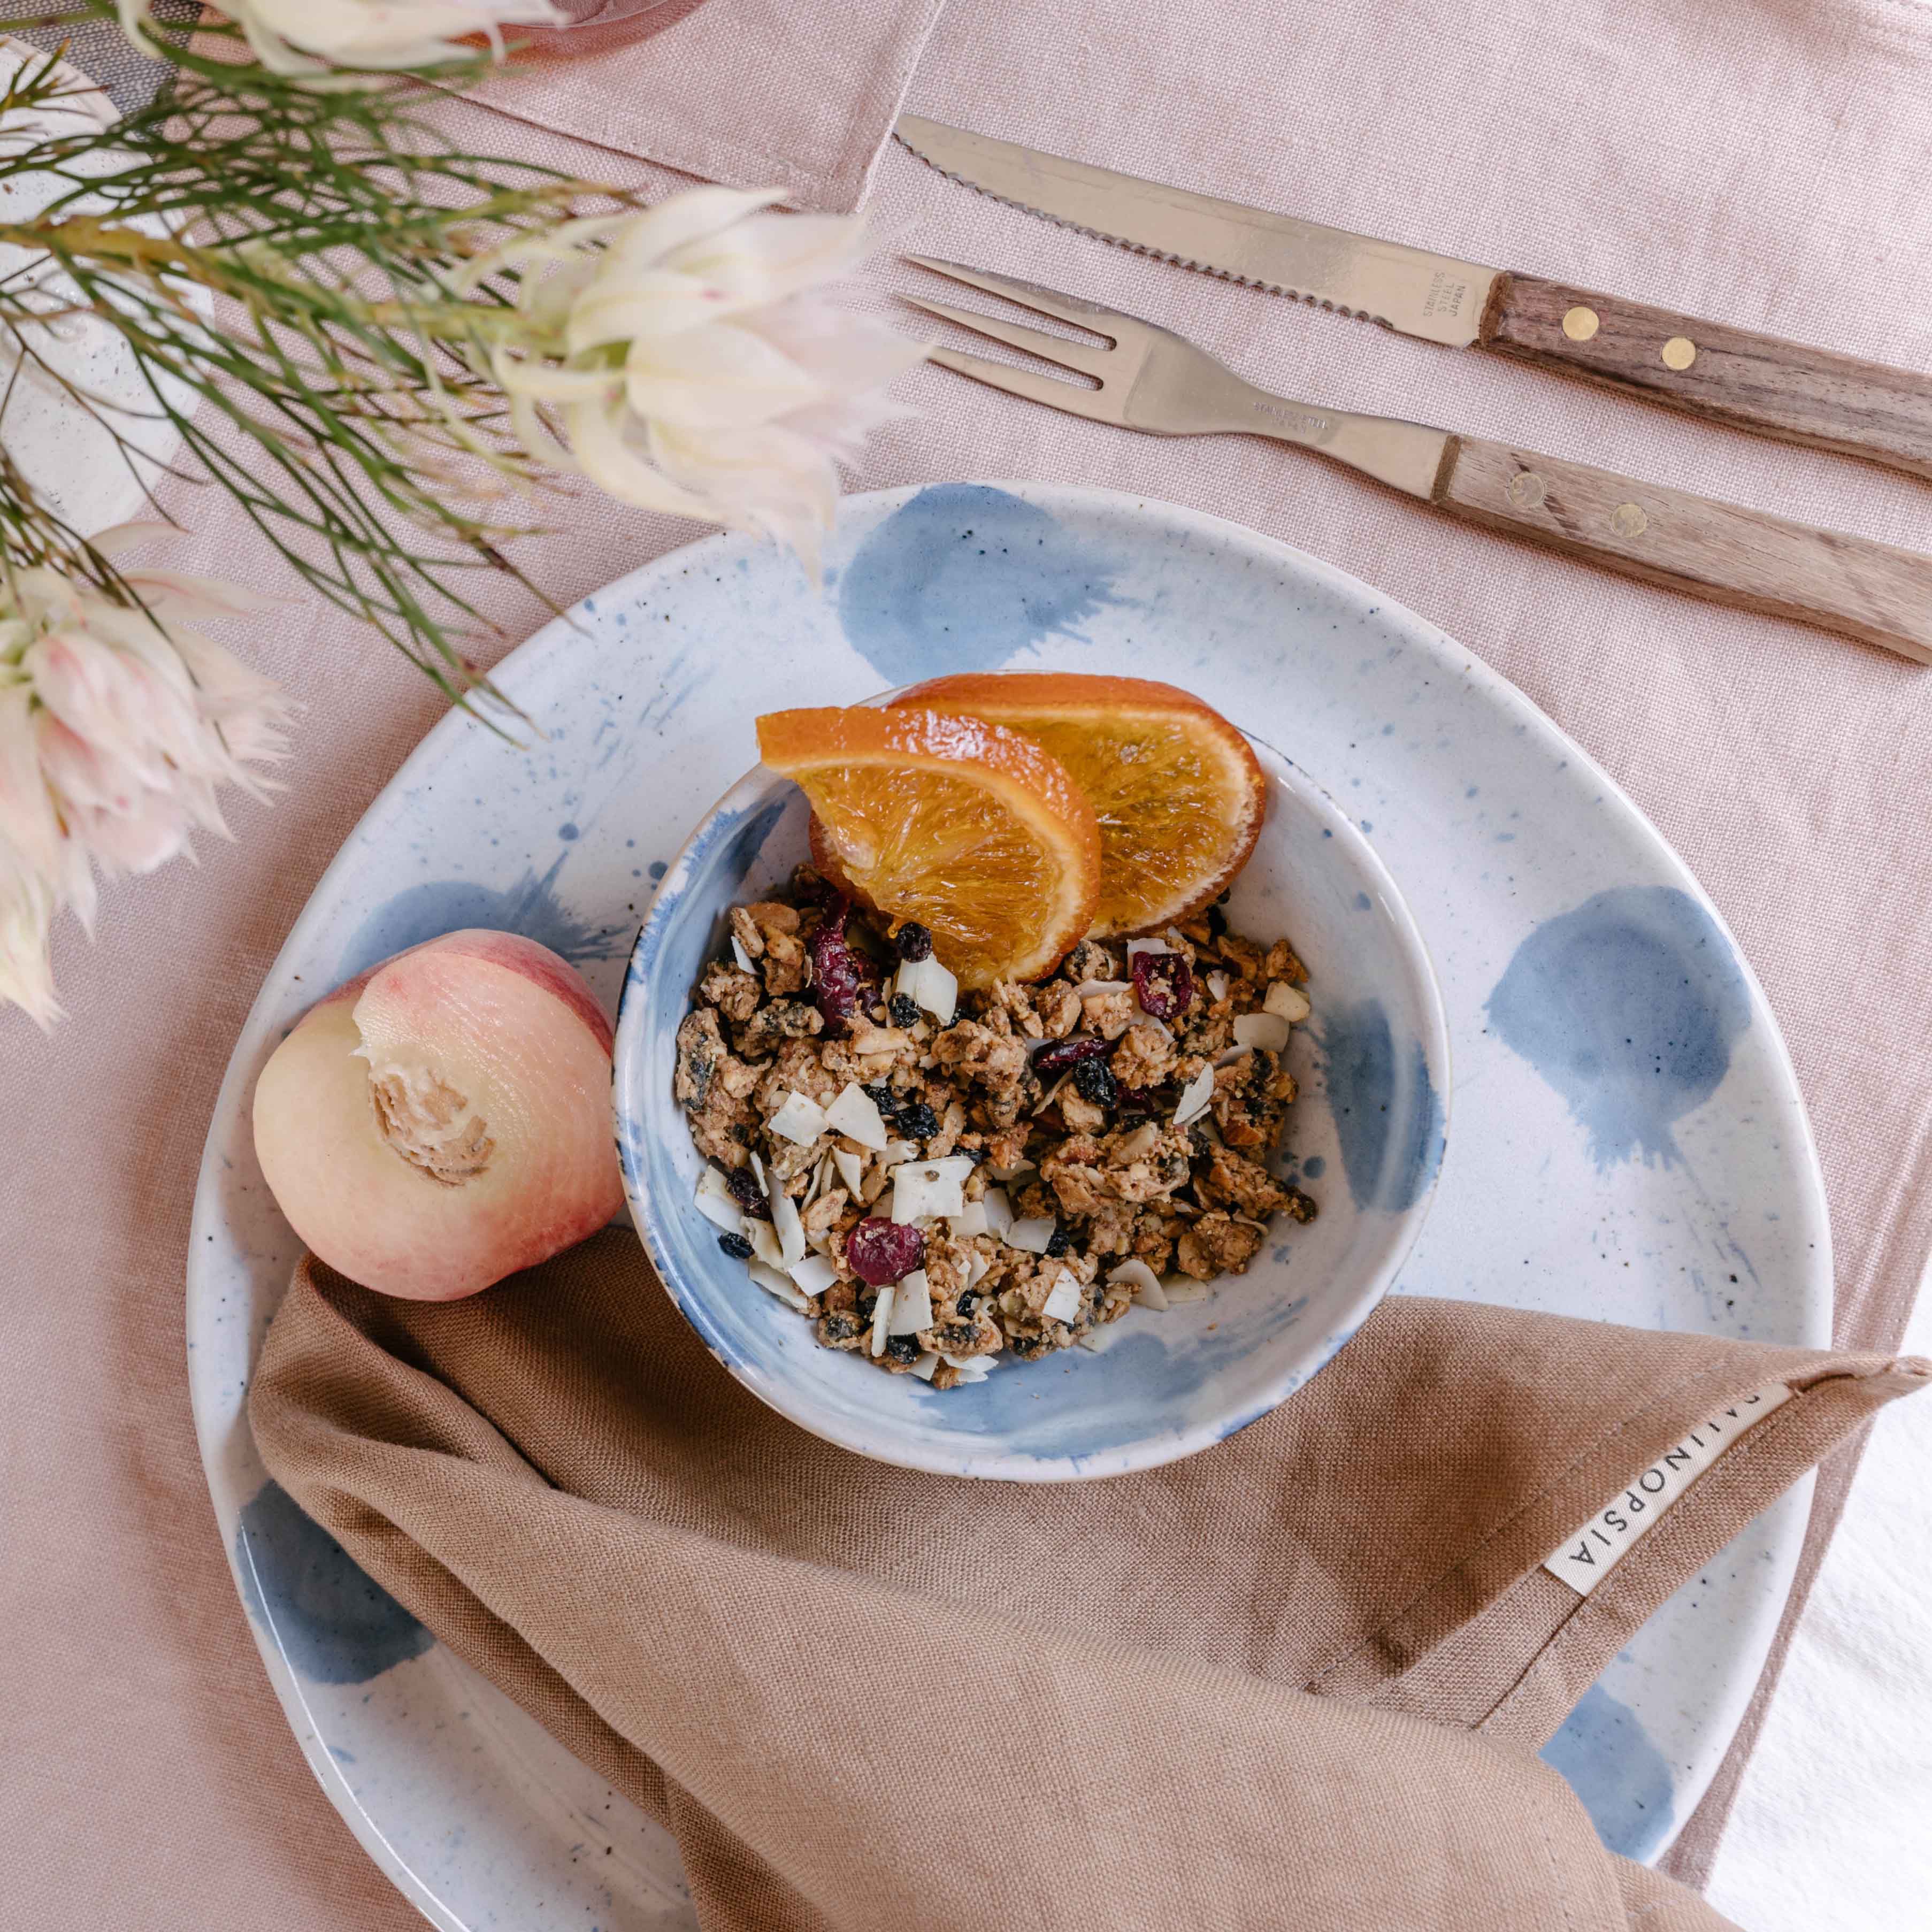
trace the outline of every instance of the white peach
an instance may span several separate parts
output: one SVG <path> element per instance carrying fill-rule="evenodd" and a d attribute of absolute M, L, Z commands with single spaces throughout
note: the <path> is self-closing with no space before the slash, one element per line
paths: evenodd
<path fill-rule="evenodd" d="M 615 1216 L 624 1198 L 610 1113 L 612 1029 L 581 976 L 549 949 L 514 934 L 470 929 L 442 937 L 398 955 L 336 990 L 310 1010 L 272 1055 L 256 1083 L 253 1121 L 257 1156 L 274 1198 L 299 1238 L 328 1265 L 368 1288 L 404 1298 L 441 1300 L 474 1292 L 583 1240 Z"/>

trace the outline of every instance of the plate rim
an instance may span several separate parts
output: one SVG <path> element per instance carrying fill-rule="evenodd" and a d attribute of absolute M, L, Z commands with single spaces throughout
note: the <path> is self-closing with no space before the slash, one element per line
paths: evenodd
<path fill-rule="evenodd" d="M 1823 1174 L 1803 1092 L 1783 1029 L 1750 960 L 1688 862 L 1610 772 L 1499 670 L 1405 603 L 1341 567 L 1238 520 L 1148 494 L 1081 483 L 997 476 L 936 478 L 847 494 L 839 506 L 878 508 L 886 514 L 930 488 L 956 484 L 1004 491 L 1046 508 L 1098 506 L 1134 516 L 1151 513 L 1208 537 L 1252 548 L 1354 604 L 1367 601 L 1531 733 L 1558 746 L 1601 786 L 1606 805 L 1713 922 L 1731 948 L 1787 1101 L 1803 1208 L 1816 1236 L 1808 1248 L 1814 1331 L 1799 1346 L 1827 1346 L 1834 1302 L 1831 1226 Z M 311 1719 L 292 1664 L 271 1632 L 246 1613 L 244 1582 L 222 1500 L 220 1424 L 193 1359 L 197 1341 L 207 1333 L 199 1309 L 200 1258 L 213 1229 L 227 1226 L 220 1205 L 221 1136 L 242 1108 L 283 992 L 285 964 L 325 920 L 322 902 L 398 804 L 415 775 L 465 732 L 490 728 L 476 715 L 453 706 L 433 722 L 361 814 L 311 888 L 268 968 L 235 1040 L 212 1112 L 197 1174 L 184 1275 L 185 1360 L 196 1441 L 231 1578 L 244 1604 L 244 1620 L 304 1756 L 325 1793 L 372 1859 L 431 1922 L 453 1932 L 466 1928 L 398 1852 L 350 1789 Z M 585 606 L 654 575 L 676 576 L 707 553 L 755 547 L 758 539 L 717 531 L 676 546 L 586 592 L 504 654 L 490 674 L 499 685 L 513 681 L 580 632 L 577 614 Z M 1653 1864 L 1673 1843 L 1685 1819 L 1677 1816 L 1648 1857 Z M 245 1391 L 238 1422 L 246 1428 Z"/>

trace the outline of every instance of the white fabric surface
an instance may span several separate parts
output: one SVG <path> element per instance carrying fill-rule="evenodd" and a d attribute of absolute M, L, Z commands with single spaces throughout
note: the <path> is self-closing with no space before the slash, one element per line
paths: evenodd
<path fill-rule="evenodd" d="M 1923 1932 L 1932 1925 L 1932 1606 L 1925 1590 L 1928 1497 L 1932 1497 L 1932 1403 L 1899 1404 L 1878 1420 L 1792 1642 L 1780 1684 L 1742 1785 L 1706 1892 L 1712 1904 L 1751 1932 Z M 1903 1345 L 1903 1352 L 1932 1353 L 1932 1276 L 1928 1276 Z"/>

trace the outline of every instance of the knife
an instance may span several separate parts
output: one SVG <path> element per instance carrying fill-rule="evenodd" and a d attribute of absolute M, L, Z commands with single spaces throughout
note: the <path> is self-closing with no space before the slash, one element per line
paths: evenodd
<path fill-rule="evenodd" d="M 1244 284 L 1339 310 L 1440 345 L 1482 348 L 1598 382 L 1667 406 L 1791 441 L 1853 454 L 1932 478 L 1932 378 L 1533 276 L 1488 267 L 1082 163 L 906 114 L 896 124 L 898 140 L 935 169 L 1005 202 L 1112 242 Z"/>

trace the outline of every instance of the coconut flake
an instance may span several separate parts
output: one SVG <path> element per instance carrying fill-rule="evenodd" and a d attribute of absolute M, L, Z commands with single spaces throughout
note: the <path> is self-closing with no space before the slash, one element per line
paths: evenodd
<path fill-rule="evenodd" d="M 826 1124 L 866 1148 L 881 1150 L 888 1144 L 885 1126 L 875 1103 L 856 1082 L 848 1082 L 822 1116 Z"/>
<path fill-rule="evenodd" d="M 1110 1285 L 1125 1282 L 1133 1287 L 1135 1300 L 1160 1310 L 1168 1305 L 1158 1277 L 1146 1262 L 1137 1258 L 1131 1258 L 1112 1268 L 1107 1278 Z"/>
<path fill-rule="evenodd" d="M 1040 1311 L 1043 1318 L 1052 1318 L 1070 1324 L 1078 1318 L 1082 1304 L 1082 1289 L 1078 1280 L 1070 1270 L 1063 1268 Z"/>
<path fill-rule="evenodd" d="M 936 1352 L 928 1351 L 922 1354 L 914 1364 L 912 1372 L 914 1376 L 924 1381 L 931 1382 L 940 1362 L 940 1357 Z"/>
<path fill-rule="evenodd" d="M 758 1217 L 746 1216 L 743 1222 L 744 1230 L 752 1240 L 757 1258 L 770 1268 L 782 1271 L 788 1264 L 773 1223 Z"/>
<path fill-rule="evenodd" d="M 730 1194 L 722 1172 L 708 1165 L 700 1172 L 695 1192 L 695 1205 L 704 1216 L 729 1234 L 741 1234 L 743 1216 Z"/>
<path fill-rule="evenodd" d="M 755 1258 L 746 1264 L 750 1278 L 758 1285 L 800 1312 L 807 1312 L 808 1306 L 805 1296 L 785 1274 Z"/>
<path fill-rule="evenodd" d="M 1113 980 L 1089 980 L 1081 982 L 1075 988 L 1076 995 L 1084 1001 L 1088 998 L 1132 991 L 1131 981 Z"/>
<path fill-rule="evenodd" d="M 1010 1166 L 988 1166 L 986 1171 L 992 1179 L 1004 1184 L 1012 1180 L 1022 1174 L 1034 1171 L 1036 1164 L 1030 1161 L 1024 1160 Z"/>
<path fill-rule="evenodd" d="M 941 1163 L 908 1162 L 895 1167 L 890 1219 L 902 1224 L 926 1218 L 944 1218 L 959 1213 L 964 1206 L 961 1178 L 955 1173 L 946 1172 Z"/>
<path fill-rule="evenodd" d="M 1150 938 L 1130 939 L 1126 945 L 1126 956 L 1130 963 L 1136 956 L 1142 953 L 1165 956 L 1173 953 L 1177 949 L 1162 940 Z"/>
<path fill-rule="evenodd" d="M 1173 1119 L 1175 1126 L 1186 1126 L 1205 1112 L 1212 1102 L 1215 1089 L 1215 1070 L 1211 1065 L 1204 1067 L 1182 1091 Z"/>
<path fill-rule="evenodd" d="M 888 1336 L 888 1330 L 895 1295 L 894 1286 L 887 1283 L 878 1288 L 868 1346 L 868 1354 L 875 1359 L 882 1355 Z"/>
<path fill-rule="evenodd" d="M 1210 972 L 1206 976 L 1212 1000 L 1216 1004 L 1226 999 L 1228 993 L 1228 981 L 1225 972 Z"/>
<path fill-rule="evenodd" d="M 1060 1091 L 1072 1078 L 1072 1072 L 1071 1069 L 1058 1079 L 1046 1093 L 1042 1100 L 1032 1111 L 1033 1115 L 1036 1116 L 1052 1105 Z"/>
<path fill-rule="evenodd" d="M 808 1297 L 821 1294 L 838 1279 L 838 1270 L 830 1259 L 821 1255 L 809 1255 L 788 1270 L 791 1279 L 800 1292 Z"/>
<path fill-rule="evenodd" d="M 915 1333 L 932 1327 L 933 1313 L 928 1276 L 922 1268 L 908 1272 L 894 1287 L 892 1311 L 889 1318 L 888 1334 L 894 1336 Z"/>
<path fill-rule="evenodd" d="M 735 963 L 740 969 L 748 974 L 754 973 L 754 965 L 752 959 L 735 933 L 730 936 L 730 944 Z"/>
<path fill-rule="evenodd" d="M 860 1193 L 864 1168 L 864 1156 L 842 1148 L 834 1148 L 830 1156 L 847 1191 L 856 1198 Z"/>
<path fill-rule="evenodd" d="M 1312 1009 L 1305 994 L 1287 981 L 1277 981 L 1270 983 L 1264 998 L 1264 1011 L 1294 1024 L 1307 1020 Z"/>
<path fill-rule="evenodd" d="M 1169 1278 L 1160 1286 L 1169 1305 L 1177 1305 L 1208 1298 L 1209 1291 L 1206 1285 L 1188 1277 Z"/>
<path fill-rule="evenodd" d="M 1078 1346 L 1096 1354 L 1102 1354 L 1127 1338 L 1131 1331 L 1124 1316 L 1108 1324 L 1091 1329 L 1076 1338 Z"/>
<path fill-rule="evenodd" d="M 995 1365 L 994 1358 L 989 1355 L 984 1355 L 954 1363 L 960 1384 L 977 1383 L 984 1380 L 992 1373 Z"/>
<path fill-rule="evenodd" d="M 992 1264 L 990 1258 L 975 1250 L 971 1253 L 968 1263 L 967 1286 L 974 1287 L 990 1271 Z"/>
<path fill-rule="evenodd" d="M 1056 1231 L 1057 1223 L 1052 1217 L 1030 1217 L 1014 1220 L 1002 1238 L 1008 1245 L 1024 1251 L 1044 1255 Z"/>
<path fill-rule="evenodd" d="M 934 956 L 929 954 L 924 960 L 902 962 L 896 978 L 895 991 L 911 998 L 943 1027 L 952 1025 L 957 1009 L 958 982 L 956 976 Z"/>
<path fill-rule="evenodd" d="M 770 1201 L 774 1226 L 778 1237 L 784 1266 L 788 1269 L 801 1262 L 806 1253 L 806 1243 L 801 1219 L 796 1204 L 782 1188 L 773 1191 Z"/>
<path fill-rule="evenodd" d="M 916 1157 L 920 1151 L 918 1144 L 914 1141 L 895 1139 L 889 1142 L 878 1155 L 878 1164 L 882 1168 L 892 1167 Z"/>
<path fill-rule="evenodd" d="M 832 1167 L 831 1157 L 829 1152 L 819 1160 L 801 1202 L 802 1206 L 808 1207 L 815 1202 L 825 1187 Z"/>
<path fill-rule="evenodd" d="M 768 1124 L 771 1132 L 801 1145 L 810 1145 L 826 1130 L 827 1112 L 808 1096 L 794 1090 L 788 1092 L 782 1105 L 771 1117 Z"/>
<path fill-rule="evenodd" d="M 980 1204 L 986 1216 L 986 1232 L 1004 1240 L 1016 1220 L 1010 1198 L 1003 1188 L 988 1187 Z"/>
<path fill-rule="evenodd" d="M 748 1154 L 749 1163 L 760 1194 L 769 1197 L 770 1189 L 764 1163 L 756 1150 L 751 1150 Z"/>
<path fill-rule="evenodd" d="M 1288 1021 L 1276 1013 L 1264 1011 L 1240 1016 L 1233 1021 L 1232 1032 L 1235 1042 L 1242 1046 L 1279 1052 L 1287 1046 L 1290 1030 Z"/>
<path fill-rule="evenodd" d="M 1233 1064 L 1249 1056 L 1253 1050 L 1252 1047 L 1238 1046 L 1226 1048 L 1216 1055 L 1213 1064 L 1216 1068 Z"/>
<path fill-rule="evenodd" d="M 983 1200 L 964 1202 L 960 1211 L 947 1217 L 947 1232 L 954 1239 L 968 1239 L 990 1232 Z"/>

